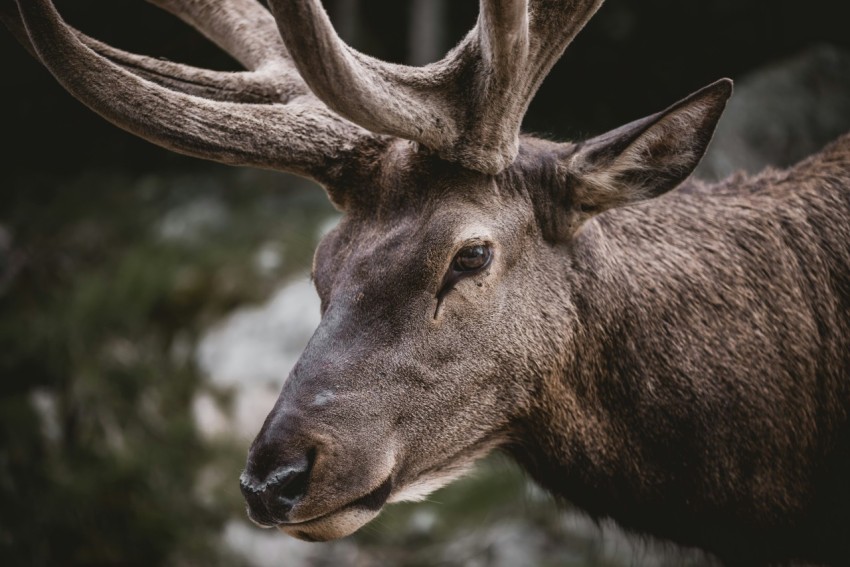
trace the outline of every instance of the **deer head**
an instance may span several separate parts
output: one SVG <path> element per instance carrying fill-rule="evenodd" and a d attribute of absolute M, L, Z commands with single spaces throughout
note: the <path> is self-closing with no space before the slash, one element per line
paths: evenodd
<path fill-rule="evenodd" d="M 420 68 L 388 64 L 357 52 L 339 40 L 318 0 L 269 0 L 270 12 L 255 0 L 149 0 L 197 28 L 246 67 L 245 73 L 215 72 L 127 53 L 101 43 L 65 25 L 49 0 L 23 0 L 4 14 L 7 25 L 73 95 L 116 125 L 172 150 L 217 161 L 293 172 L 319 181 L 346 216 L 317 249 L 312 276 L 322 303 L 322 320 L 250 450 L 241 485 L 252 520 L 301 538 L 319 541 L 348 535 L 377 515 L 385 503 L 420 498 L 465 472 L 478 457 L 499 446 L 523 443 L 522 426 L 554 389 L 562 392 L 557 410 L 569 428 L 583 428 L 562 377 L 577 327 L 574 246 L 588 220 L 609 209 L 651 199 L 673 189 L 692 172 L 706 148 L 732 87 L 729 81 L 716 82 L 666 110 L 580 144 L 550 142 L 518 135 L 522 118 L 542 79 L 603 0 L 482 0 L 477 25 L 442 61 Z"/>

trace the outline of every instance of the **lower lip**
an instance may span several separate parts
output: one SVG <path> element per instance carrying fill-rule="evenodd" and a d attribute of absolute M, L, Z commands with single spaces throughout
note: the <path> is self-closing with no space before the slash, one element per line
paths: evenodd
<path fill-rule="evenodd" d="M 296 522 L 283 522 L 276 525 L 277 528 L 287 528 L 306 527 L 321 520 L 350 508 L 360 507 L 372 511 L 378 511 L 384 506 L 392 491 L 392 476 L 390 476 L 375 489 L 367 494 L 335 510 L 310 519 Z"/>

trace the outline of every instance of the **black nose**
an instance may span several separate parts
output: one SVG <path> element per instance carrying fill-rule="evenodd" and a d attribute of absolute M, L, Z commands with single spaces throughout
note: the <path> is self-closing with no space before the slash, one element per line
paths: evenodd
<path fill-rule="evenodd" d="M 311 451 L 302 457 L 294 461 L 281 464 L 266 475 L 257 475 L 250 462 L 248 467 L 240 477 L 240 488 L 247 503 L 249 516 L 255 521 L 266 526 L 273 526 L 288 521 L 288 515 L 293 506 L 303 497 L 307 490 L 309 476 L 315 452 Z"/>

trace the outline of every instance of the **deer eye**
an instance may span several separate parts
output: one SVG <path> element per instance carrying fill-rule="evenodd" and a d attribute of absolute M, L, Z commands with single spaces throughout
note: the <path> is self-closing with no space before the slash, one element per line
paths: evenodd
<path fill-rule="evenodd" d="M 452 261 L 449 271 L 445 274 L 439 291 L 437 295 L 437 306 L 433 317 L 437 319 L 445 296 L 454 286 L 459 281 L 467 277 L 472 276 L 484 269 L 491 263 L 493 255 L 492 248 L 485 244 L 479 244 L 464 247 L 457 253 Z"/>
<path fill-rule="evenodd" d="M 475 245 L 462 248 L 456 255 L 452 263 L 452 269 L 456 272 L 462 273 L 478 271 L 484 268 L 489 264 L 492 257 L 492 252 L 490 248 L 484 245 Z"/>

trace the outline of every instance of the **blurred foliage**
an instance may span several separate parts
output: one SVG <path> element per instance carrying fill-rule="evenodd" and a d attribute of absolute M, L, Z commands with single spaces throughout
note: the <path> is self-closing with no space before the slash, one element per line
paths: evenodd
<path fill-rule="evenodd" d="M 288 270 L 309 266 L 317 217 L 328 215 L 329 207 L 321 194 L 294 189 L 284 196 L 274 187 L 282 177 L 254 175 L 261 183 L 242 180 L 239 192 L 223 186 L 212 176 L 134 179 L 98 173 L 65 183 L 45 176 L 14 180 L 0 196 L 1 221 L 12 242 L 0 254 L 7 281 L 0 296 L 0 561 L 4 565 L 145 565 L 171 563 L 233 564 L 214 539 L 225 518 L 241 507 L 235 484 L 245 447 L 232 459 L 225 490 L 232 498 L 198 498 L 198 475 L 221 451 L 201 441 L 192 418 L 191 401 L 202 382 L 192 360 L 195 338 L 202 327 L 236 305 L 264 297 L 282 273 L 250 277 L 256 243 L 273 238 L 304 243 L 289 254 Z M 198 203 L 218 203 L 219 217 L 198 223 L 194 234 L 169 234 L 167 213 Z M 178 227 L 188 227 L 185 214 Z M 233 172 L 221 176 L 232 181 Z"/>

